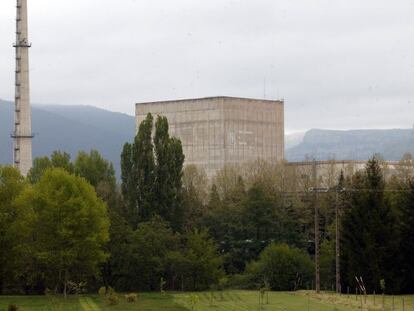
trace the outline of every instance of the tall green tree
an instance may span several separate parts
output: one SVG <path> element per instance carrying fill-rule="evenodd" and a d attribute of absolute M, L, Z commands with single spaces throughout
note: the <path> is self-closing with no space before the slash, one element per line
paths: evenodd
<path fill-rule="evenodd" d="M 355 276 L 362 277 L 368 290 L 380 292 L 380 280 L 384 279 L 387 285 L 387 290 L 394 293 L 399 291 L 401 286 L 401 276 L 395 263 L 395 257 L 398 252 L 398 234 L 395 215 L 384 195 L 385 182 L 379 160 L 374 157 L 367 163 L 365 171 L 354 176 L 352 183 L 353 190 L 350 194 L 342 225 L 342 263 L 344 287 L 349 286 L 353 289 L 356 285 Z"/>
<path fill-rule="evenodd" d="M 16 209 L 22 218 L 19 224 L 20 228 L 30 229 L 25 237 L 25 241 L 20 247 L 23 257 L 30 258 L 30 266 L 35 260 L 37 278 L 41 277 L 44 285 L 50 288 L 61 289 L 65 295 L 68 281 L 83 281 L 88 277 L 96 274 L 99 266 L 106 258 L 103 247 L 108 240 L 108 230 L 109 224 L 106 205 L 97 197 L 93 187 L 82 178 L 72 175 L 61 169 L 48 169 L 41 179 L 32 188 L 25 188 L 16 200 Z M 30 274 L 25 281 L 30 284 Z"/>
<path fill-rule="evenodd" d="M 5 286 L 9 286 L 15 278 L 17 273 L 18 268 L 16 264 L 18 260 L 18 255 L 15 250 L 15 245 L 21 242 L 13 229 L 13 225 L 16 221 L 17 216 L 13 204 L 15 199 L 23 190 L 25 186 L 24 179 L 16 169 L 11 167 L 4 167 L 0 166 L 0 295 L 3 291 Z"/>
<path fill-rule="evenodd" d="M 155 202 L 155 166 L 154 151 L 152 139 L 153 117 L 149 113 L 146 118 L 141 123 L 133 144 L 125 143 L 121 157 L 122 191 L 125 200 L 127 212 L 127 218 L 130 222 L 133 228 L 137 228 L 139 222 L 149 220 L 153 213 L 151 209 Z"/>
<path fill-rule="evenodd" d="M 206 186 L 208 182 L 207 176 L 203 170 L 194 165 L 188 165 L 184 168 L 183 175 L 183 186 L 182 193 L 183 198 L 182 205 L 183 203 L 184 216 L 183 220 L 184 230 L 190 230 L 194 229 L 199 226 L 201 220 L 206 206 L 205 206 L 207 198 L 207 191 Z"/>
<path fill-rule="evenodd" d="M 401 188 L 402 192 L 398 193 L 399 199 L 398 201 L 399 205 L 400 219 L 399 223 L 401 236 L 400 239 L 400 245 L 399 249 L 402 261 L 401 265 L 402 267 L 402 274 L 404 277 L 403 291 L 407 293 L 412 293 L 414 290 L 414 179 L 410 177 L 406 182 L 406 186 Z"/>
<path fill-rule="evenodd" d="M 184 156 L 180 140 L 169 136 L 169 129 L 167 117 L 158 116 L 155 124 L 154 145 L 154 150 L 156 162 L 155 171 L 155 192 L 157 209 L 157 214 L 167 220 L 176 231 L 181 228 L 183 219 L 182 198 L 182 181 Z"/>
<path fill-rule="evenodd" d="M 157 214 L 170 223 L 175 230 L 181 229 L 183 216 L 182 205 L 182 173 L 184 157 L 180 140 L 169 136 L 168 129 L 168 120 L 164 117 L 158 116 L 155 126 L 155 133 L 153 133 L 153 118 L 151 114 L 148 114 L 145 120 L 141 123 L 133 144 L 125 143 L 121 157 L 122 181 L 122 192 L 127 205 L 128 217 L 134 229 L 138 227 L 139 222 L 147 221 Z"/>

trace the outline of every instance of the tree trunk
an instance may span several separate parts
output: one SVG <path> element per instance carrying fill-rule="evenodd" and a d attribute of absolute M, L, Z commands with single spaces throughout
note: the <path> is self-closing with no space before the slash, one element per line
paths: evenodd
<path fill-rule="evenodd" d="M 68 275 L 67 270 L 65 270 L 64 283 L 64 288 L 63 292 L 64 294 L 64 298 L 67 299 L 67 281 Z"/>

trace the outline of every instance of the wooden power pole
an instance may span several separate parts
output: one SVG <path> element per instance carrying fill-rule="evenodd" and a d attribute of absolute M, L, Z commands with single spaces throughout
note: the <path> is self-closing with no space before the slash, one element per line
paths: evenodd
<path fill-rule="evenodd" d="M 319 237 L 320 233 L 319 224 L 319 217 L 318 198 L 317 193 L 318 195 L 317 180 L 316 162 L 314 160 L 312 169 L 313 181 L 314 189 L 313 187 L 314 197 L 314 222 L 315 228 L 314 228 L 315 258 L 315 287 L 316 293 L 320 293 L 320 246 Z"/>
<path fill-rule="evenodd" d="M 336 192 L 335 207 L 336 228 L 336 244 L 335 242 L 336 248 L 336 291 L 337 293 L 341 293 L 341 285 L 340 264 L 340 215 L 338 198 L 339 196 L 339 190 L 338 188 Z"/>

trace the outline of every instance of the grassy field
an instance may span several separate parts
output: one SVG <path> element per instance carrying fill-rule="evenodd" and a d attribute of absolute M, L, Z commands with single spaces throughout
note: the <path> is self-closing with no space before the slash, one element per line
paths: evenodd
<path fill-rule="evenodd" d="M 127 303 L 123 295 L 119 295 L 119 304 L 111 307 L 97 295 L 73 297 L 66 300 L 62 298 L 38 296 L 24 296 L 20 297 L 0 296 L 0 311 L 6 311 L 9 304 L 13 303 L 17 305 L 20 311 L 117 311 L 125 310 L 150 311 L 186 311 L 190 310 L 199 311 L 215 310 L 220 311 L 308 311 L 352 311 L 363 310 L 369 311 L 374 310 L 414 311 L 414 296 L 398 296 L 394 297 L 388 296 L 384 297 L 384 310 L 382 296 L 367 296 L 366 299 L 359 297 L 326 293 L 318 295 L 307 292 L 286 293 L 288 292 L 272 292 L 264 295 L 260 310 L 259 307 L 259 292 L 251 291 L 227 291 L 223 292 L 187 293 L 172 293 L 164 295 L 156 293 L 144 293 L 139 295 L 138 303 Z"/>
<path fill-rule="evenodd" d="M 230 291 L 222 293 L 182 294 L 176 294 L 174 299 L 191 310 L 194 304 L 194 310 L 201 311 L 213 310 L 222 311 L 250 311 L 252 310 L 275 311 L 353 311 L 359 310 L 358 305 L 354 305 L 354 301 L 350 298 L 348 303 L 345 299 L 342 301 L 335 295 L 329 294 L 315 295 L 304 292 L 294 293 L 282 292 L 270 292 L 264 295 L 263 300 L 259 306 L 260 293 L 251 291 Z M 195 304 L 191 303 L 195 294 L 198 297 Z"/>
<path fill-rule="evenodd" d="M 185 307 L 180 305 L 174 301 L 174 297 L 170 295 L 165 295 L 145 293 L 139 295 L 138 301 L 135 303 L 127 303 L 122 294 L 119 295 L 119 304 L 112 306 L 110 306 L 97 295 L 76 297 L 78 298 L 72 297 L 66 300 L 61 297 L 59 298 L 50 298 L 42 296 L 32 296 L 28 297 L 24 296 L 18 297 L 0 296 L 0 311 L 7 311 L 7 306 L 12 303 L 17 305 L 19 307 L 19 311 L 127 311 L 131 310 L 148 311 L 157 311 L 161 310 L 170 311 L 188 311 Z"/>

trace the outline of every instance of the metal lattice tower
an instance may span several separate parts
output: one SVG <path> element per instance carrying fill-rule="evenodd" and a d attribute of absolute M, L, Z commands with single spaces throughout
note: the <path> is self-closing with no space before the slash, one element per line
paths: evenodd
<path fill-rule="evenodd" d="M 16 50 L 15 90 L 15 122 L 12 137 L 14 141 L 13 146 L 14 151 L 13 156 L 14 165 L 25 177 L 32 166 L 32 139 L 31 118 L 30 95 L 29 70 L 29 50 L 30 46 L 28 39 L 28 27 L 27 4 L 27 0 L 17 0 L 16 13 L 16 42 L 14 46 Z"/>

